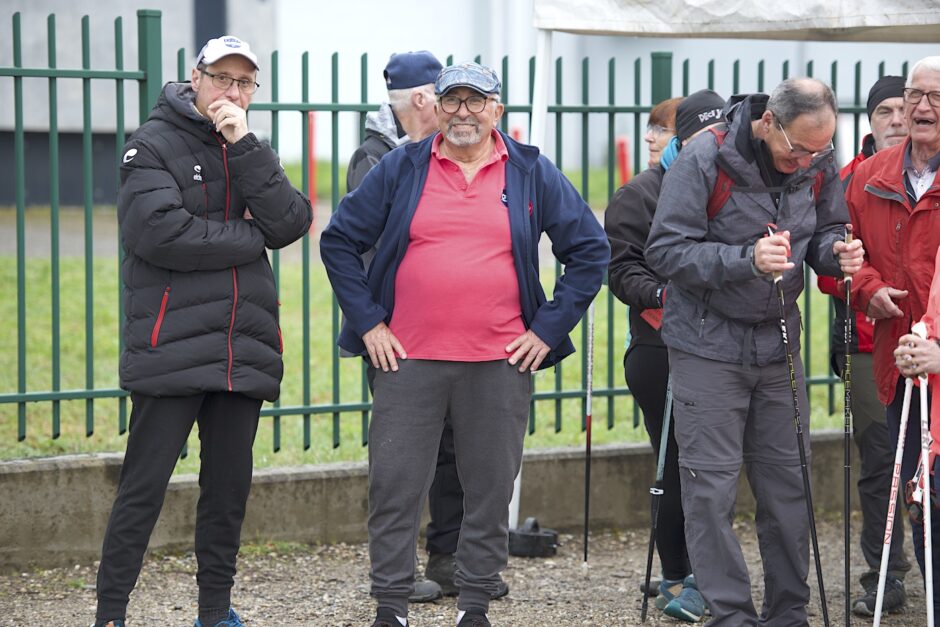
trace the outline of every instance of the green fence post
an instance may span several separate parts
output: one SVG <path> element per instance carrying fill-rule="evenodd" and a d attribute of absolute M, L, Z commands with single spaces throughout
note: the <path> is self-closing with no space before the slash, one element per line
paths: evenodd
<path fill-rule="evenodd" d="M 156 102 L 162 87 L 161 11 L 142 9 L 137 11 L 138 21 L 138 61 L 139 69 L 144 72 L 144 77 L 139 84 L 139 115 L 140 123 L 146 121 L 152 108 Z"/>
<path fill-rule="evenodd" d="M 651 101 L 653 105 L 672 97 L 672 52 L 653 52 L 651 55 Z"/>

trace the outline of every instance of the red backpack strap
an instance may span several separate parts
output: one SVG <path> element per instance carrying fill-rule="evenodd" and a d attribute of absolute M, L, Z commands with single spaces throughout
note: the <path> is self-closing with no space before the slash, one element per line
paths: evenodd
<path fill-rule="evenodd" d="M 717 169 L 717 178 L 713 189 L 707 204 L 706 211 L 708 220 L 714 219 L 715 217 L 731 196 L 731 190 L 734 183 L 730 176 L 719 166 Z M 717 129 L 713 127 L 707 129 L 715 136 L 716 142 L 719 148 L 723 143 L 727 134 L 727 129 Z"/>

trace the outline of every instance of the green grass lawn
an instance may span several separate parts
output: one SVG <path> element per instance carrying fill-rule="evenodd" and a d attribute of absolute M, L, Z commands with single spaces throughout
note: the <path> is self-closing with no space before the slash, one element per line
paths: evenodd
<path fill-rule="evenodd" d="M 314 405 L 364 400 L 360 359 L 343 359 L 333 364 L 334 312 L 330 289 L 322 265 L 311 262 L 309 274 L 309 338 L 303 338 L 303 271 L 300 262 L 280 262 L 281 311 L 285 348 L 285 375 L 280 402 L 282 406 L 304 405 L 305 375 L 303 365 L 304 341 L 309 346 L 309 402 Z M 117 258 L 98 258 L 93 265 L 93 355 L 86 361 L 84 262 L 79 258 L 62 258 L 60 268 L 60 390 L 84 389 L 90 361 L 95 388 L 117 388 L 118 340 Z M 119 401 L 107 398 L 92 402 L 93 435 L 86 437 L 87 400 L 61 401 L 61 437 L 52 440 L 52 402 L 27 403 L 27 438 L 17 443 L 17 406 L 0 403 L 0 459 L 96 451 L 122 451 L 125 436 L 119 434 Z M 338 417 L 339 446 L 333 447 L 334 419 L 333 414 L 312 414 L 309 419 L 311 447 L 303 450 L 304 416 L 280 417 L 280 452 L 274 453 L 274 418 L 263 417 L 255 448 L 257 467 L 365 459 L 361 412 L 345 412 Z M 613 302 L 613 325 L 608 319 L 608 292 L 604 287 L 596 304 L 593 434 L 594 444 L 647 440 L 643 429 L 633 429 L 634 408 L 630 396 L 615 396 L 612 417 L 602 390 L 623 386 L 622 357 L 626 327 L 624 305 Z M 28 391 L 52 390 L 51 264 L 47 258 L 26 258 L 26 378 Z M 528 448 L 584 445 L 582 400 L 578 397 L 558 401 L 544 400 L 536 403 L 535 430 L 527 439 Z M 825 298 L 813 290 L 811 317 L 812 359 L 811 374 L 828 375 L 828 306 Z M 582 390 L 582 351 L 566 360 L 559 369 L 537 374 L 536 391 Z M 18 386 L 17 338 L 15 332 L 0 334 L 0 393 L 14 393 Z M 829 415 L 827 386 L 822 385 L 812 388 L 813 428 L 841 426 L 841 387 L 835 386 L 834 415 Z M 0 320 L 7 329 L 16 329 L 17 299 L 13 297 L 0 300 Z M 11 256 L 0 257 L 0 280 L 6 286 L 16 286 L 16 260 Z M 178 466 L 178 472 L 193 472 L 199 465 L 192 455 Z M 549 288 L 555 275 L 551 268 L 543 270 L 543 280 Z M 582 333 L 580 326 L 572 332 L 576 344 L 581 347 Z M 189 450 L 198 451 L 198 438 L 192 435 Z M 334 370 L 338 380 L 338 396 L 333 383 Z"/>

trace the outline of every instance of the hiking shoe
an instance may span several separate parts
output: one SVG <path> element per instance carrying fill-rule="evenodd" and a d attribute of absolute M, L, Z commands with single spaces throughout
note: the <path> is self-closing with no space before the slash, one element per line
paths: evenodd
<path fill-rule="evenodd" d="M 425 579 L 420 579 L 415 581 L 414 590 L 408 598 L 410 603 L 424 603 L 433 601 L 441 598 L 443 594 L 441 587 L 437 582 Z"/>
<path fill-rule="evenodd" d="M 694 575 L 689 574 L 683 581 L 681 592 L 664 606 L 663 612 L 668 616 L 689 622 L 699 622 L 702 618 L 705 612 L 705 602 L 695 583 Z"/>
<path fill-rule="evenodd" d="M 218 622 L 211 626 L 202 624 L 198 618 L 195 621 L 193 627 L 246 627 L 246 626 L 234 610 L 230 608 L 228 616 L 223 620 Z"/>
<path fill-rule="evenodd" d="M 429 580 L 435 582 L 440 586 L 443 596 L 457 596 L 459 591 L 454 580 L 456 565 L 454 555 L 443 553 L 430 553 L 425 570 L 425 577 Z M 508 584 L 500 577 L 496 591 L 490 595 L 490 599 L 499 599 L 509 594 Z"/>
<path fill-rule="evenodd" d="M 457 627 L 492 627 L 485 613 L 477 609 L 471 609 L 466 611 L 459 623 L 457 623 Z"/>
<path fill-rule="evenodd" d="M 90 626 L 93 627 L 99 627 L 97 626 L 106 627 L 126 627 L 126 622 L 122 619 L 115 619 L 102 623 L 101 621 L 97 621 Z"/>
<path fill-rule="evenodd" d="M 903 611 L 906 601 L 906 594 L 903 581 L 888 574 L 886 580 L 882 607 L 882 611 L 886 613 L 895 613 Z M 870 617 L 874 616 L 877 597 L 877 580 L 870 582 L 866 582 L 865 588 L 866 592 L 863 596 L 852 600 L 852 612 L 857 615 Z"/>
<path fill-rule="evenodd" d="M 378 607 L 376 614 L 376 618 L 370 627 L 402 627 L 393 609 L 385 607 Z M 405 626 L 407 627 L 407 620 Z"/>
<path fill-rule="evenodd" d="M 500 577 L 496 592 L 490 595 L 491 600 L 499 599 L 508 595 L 509 591 L 509 587 L 507 583 Z"/>
<path fill-rule="evenodd" d="M 672 580 L 663 578 L 659 584 L 658 589 L 658 593 L 655 597 L 655 605 L 659 610 L 664 610 L 667 605 L 681 593 L 683 585 L 684 579 Z"/>
<path fill-rule="evenodd" d="M 458 593 L 458 589 L 455 584 L 454 577 L 456 566 L 454 555 L 446 553 L 429 553 L 425 571 L 425 577 L 429 580 L 436 582 L 440 587 L 444 596 L 456 596 Z"/>

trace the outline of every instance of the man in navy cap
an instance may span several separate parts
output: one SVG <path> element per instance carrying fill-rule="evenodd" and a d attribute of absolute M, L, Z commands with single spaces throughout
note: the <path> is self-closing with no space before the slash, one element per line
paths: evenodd
<path fill-rule="evenodd" d="M 378 111 L 367 114 L 365 124 L 366 136 L 362 144 L 352 155 L 347 172 L 347 192 L 353 191 L 361 182 L 370 169 L 389 151 L 406 143 L 423 139 L 437 130 L 435 110 L 434 82 L 443 67 L 434 55 L 427 51 L 392 54 L 384 71 L 384 76 L 388 93 L 388 102 L 381 105 Z"/>
<path fill-rule="evenodd" d="M 456 553 L 457 627 L 489 627 L 487 612 L 508 559 L 508 506 L 521 462 L 534 371 L 553 365 L 575 350 L 568 337 L 601 286 L 610 251 L 599 221 L 564 176 L 536 148 L 518 143 L 496 129 L 504 108 L 499 99 L 501 83 L 493 70 L 472 62 L 443 69 L 435 83 L 438 134 L 389 153 L 339 206 L 321 237 L 320 253 L 346 319 L 338 344 L 347 351 L 367 357 L 375 370 L 373 415 L 369 437 L 369 530 L 371 591 L 379 606 L 373 627 L 407 626 L 408 597 L 414 588 L 415 552 L 422 504 L 432 481 L 445 415 L 450 417 L 454 435 L 457 467 L 464 490 L 464 514 Z M 551 238 L 553 251 L 565 269 L 548 301 L 538 280 L 538 240 L 543 231 Z M 376 251 L 367 275 L 360 256 L 375 245 Z"/>

